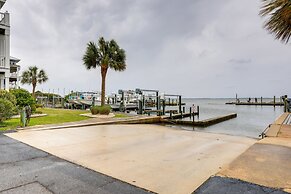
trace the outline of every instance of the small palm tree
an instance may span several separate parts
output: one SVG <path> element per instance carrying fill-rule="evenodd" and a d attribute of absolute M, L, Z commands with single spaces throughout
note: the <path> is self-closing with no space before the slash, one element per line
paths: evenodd
<path fill-rule="evenodd" d="M 48 77 L 45 71 L 43 70 L 39 70 L 38 67 L 34 66 L 30 66 L 27 70 L 22 73 L 21 83 L 24 84 L 31 84 L 33 88 L 32 89 L 32 95 L 35 99 L 35 89 L 37 84 L 40 84 L 47 81 L 48 79 Z"/>
<path fill-rule="evenodd" d="M 262 0 L 262 6 L 260 12 L 260 16 L 265 16 L 269 15 L 269 16 L 265 24 L 264 23 L 264 28 L 265 28 L 273 34 L 275 35 L 275 38 L 280 40 L 283 42 L 288 43 L 289 39 L 291 35 L 291 0 Z"/>
<path fill-rule="evenodd" d="M 105 84 L 106 76 L 108 68 L 110 68 L 116 71 L 124 71 L 126 68 L 126 62 L 125 64 L 126 56 L 125 51 L 119 47 L 115 40 L 107 41 L 105 41 L 103 37 L 101 37 L 98 42 L 98 47 L 94 42 L 90 42 L 87 44 L 87 48 L 85 53 L 83 57 L 83 60 L 84 64 L 88 70 L 92 68 L 101 67 L 101 75 L 102 79 L 101 88 L 101 105 L 102 107 L 105 103 Z"/>

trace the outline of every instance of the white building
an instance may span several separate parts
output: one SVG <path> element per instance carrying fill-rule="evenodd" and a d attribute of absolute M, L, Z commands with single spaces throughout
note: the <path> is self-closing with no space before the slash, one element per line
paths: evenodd
<path fill-rule="evenodd" d="M 10 23 L 9 14 L 7 11 L 4 13 L 1 12 L 1 8 L 2 8 L 6 1 L 7 0 L 0 0 L 0 89 L 10 90 L 8 89 L 10 88 L 14 88 L 19 86 L 19 74 L 20 66 L 16 64 L 20 61 L 20 60 L 13 57 L 10 57 Z"/>

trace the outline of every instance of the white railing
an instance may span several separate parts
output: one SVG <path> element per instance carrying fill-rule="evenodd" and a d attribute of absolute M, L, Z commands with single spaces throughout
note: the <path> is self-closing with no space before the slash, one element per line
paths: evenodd
<path fill-rule="evenodd" d="M 5 14 L 4 13 L 0 13 L 0 23 L 1 23 L 3 19 L 4 21 Z"/>
<path fill-rule="evenodd" d="M 0 0 L 0 10 L 2 8 L 6 1 L 7 0 Z"/>
<path fill-rule="evenodd" d="M 5 67 L 5 57 L 2 57 L 1 55 L 0 60 L 0 67 Z"/>
<path fill-rule="evenodd" d="M 4 25 L 9 26 L 9 13 L 7 12 L 5 13 L 0 13 L 0 24 Z"/>
<path fill-rule="evenodd" d="M 15 73 L 10 73 L 10 77 L 13 78 L 17 78 L 18 77 L 17 73 L 13 72 Z"/>

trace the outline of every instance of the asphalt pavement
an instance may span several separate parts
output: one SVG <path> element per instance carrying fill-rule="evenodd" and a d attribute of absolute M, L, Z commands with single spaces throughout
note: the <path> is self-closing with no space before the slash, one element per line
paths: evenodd
<path fill-rule="evenodd" d="M 287 193 L 281 190 L 267 187 L 255 184 L 237 179 L 224 177 L 215 176 L 210 178 L 196 190 L 193 194 L 287 194 Z"/>
<path fill-rule="evenodd" d="M 102 194 L 147 194 L 152 192 L 146 190 L 129 184 L 108 176 L 88 169 L 59 158 L 20 142 L 0 134 L 0 194 L 15 194 L 22 193 L 20 194 L 42 193 L 46 194 L 57 193 L 68 193 L 72 194 L 77 193 L 89 194 L 93 193 Z"/>

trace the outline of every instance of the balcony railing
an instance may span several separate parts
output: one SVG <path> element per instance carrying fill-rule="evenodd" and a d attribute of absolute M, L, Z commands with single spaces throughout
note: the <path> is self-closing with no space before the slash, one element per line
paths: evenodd
<path fill-rule="evenodd" d="M 17 79 L 18 77 L 17 73 L 11 73 L 10 76 L 10 78 L 14 78 Z"/>
<path fill-rule="evenodd" d="M 2 13 L 0 11 L 0 24 L 8 26 L 10 25 L 9 22 L 9 13 L 8 12 Z"/>
<path fill-rule="evenodd" d="M 2 57 L 1 55 L 0 60 L 0 68 L 3 67 L 5 67 L 5 57 Z"/>
<path fill-rule="evenodd" d="M 5 14 L 4 13 L 0 13 L 0 23 L 1 23 L 5 16 Z"/>
<path fill-rule="evenodd" d="M 0 10 L 2 8 L 6 1 L 7 0 L 0 0 Z"/>

